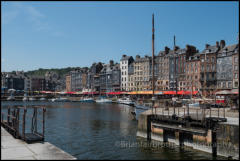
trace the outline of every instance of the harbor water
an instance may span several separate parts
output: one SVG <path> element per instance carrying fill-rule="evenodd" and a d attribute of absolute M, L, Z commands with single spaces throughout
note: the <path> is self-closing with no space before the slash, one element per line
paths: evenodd
<path fill-rule="evenodd" d="M 126 105 L 114 104 L 81 103 L 77 102 L 42 102 L 38 101 L 34 102 L 9 102 L 1 102 L 1 110 L 6 111 L 7 107 L 17 105 L 29 107 L 32 105 L 40 105 L 46 107 L 45 138 L 45 141 L 49 142 L 72 155 L 78 159 L 124 159 L 135 159 L 139 160 L 152 159 L 170 160 L 197 159 L 215 159 L 219 160 L 227 158 L 221 157 L 213 158 L 211 154 L 185 147 L 182 149 L 179 147 L 174 145 L 170 146 L 163 146 L 158 142 L 152 141 L 151 145 L 144 138 L 136 137 L 137 129 L 137 121 L 132 119 L 131 112 L 134 108 Z"/>

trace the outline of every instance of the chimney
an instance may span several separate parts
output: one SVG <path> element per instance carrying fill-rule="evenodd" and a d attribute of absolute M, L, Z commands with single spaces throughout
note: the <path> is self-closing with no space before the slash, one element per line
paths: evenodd
<path fill-rule="evenodd" d="M 165 47 L 165 54 L 167 55 L 169 53 L 169 49 L 166 45 Z"/>
<path fill-rule="evenodd" d="M 210 45 L 208 44 L 206 44 L 205 46 L 206 50 Z"/>
<path fill-rule="evenodd" d="M 177 51 L 179 48 L 179 46 L 175 46 L 174 50 Z"/>
<path fill-rule="evenodd" d="M 114 65 L 114 61 L 112 60 L 110 60 L 109 64 L 110 62 L 110 66 L 113 66 Z"/>
<path fill-rule="evenodd" d="M 141 57 L 138 55 L 136 55 L 136 59 L 139 59 Z"/>
<path fill-rule="evenodd" d="M 220 46 L 219 47 L 219 43 L 220 42 L 216 41 L 216 47 L 219 48 Z"/>
<path fill-rule="evenodd" d="M 127 56 L 125 54 L 121 56 L 124 58 Z"/>
<path fill-rule="evenodd" d="M 222 40 L 220 42 L 220 47 L 221 49 L 225 47 L 225 42 L 226 41 Z"/>

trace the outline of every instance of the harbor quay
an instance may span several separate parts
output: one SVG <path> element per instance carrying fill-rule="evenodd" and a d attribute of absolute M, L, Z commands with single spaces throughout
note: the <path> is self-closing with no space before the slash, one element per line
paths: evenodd
<path fill-rule="evenodd" d="M 148 140 L 155 140 L 167 143 L 172 143 L 177 145 L 181 147 L 190 147 L 194 149 L 206 152 L 211 153 L 215 156 L 222 156 L 234 159 L 239 159 L 239 112 L 223 109 L 205 109 L 205 110 L 193 108 L 172 108 L 161 108 L 151 109 L 140 114 L 138 121 L 138 127 L 137 136 L 145 138 Z"/>
<path fill-rule="evenodd" d="M 54 160 L 76 160 L 76 158 L 48 142 L 45 142 L 28 144 L 22 140 L 16 139 L 11 135 L 2 127 L 1 128 L 1 160 L 49 160 L 47 159 Z"/>

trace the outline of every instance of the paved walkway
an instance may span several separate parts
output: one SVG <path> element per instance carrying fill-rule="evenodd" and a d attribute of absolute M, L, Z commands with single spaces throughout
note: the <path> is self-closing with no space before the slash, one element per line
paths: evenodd
<path fill-rule="evenodd" d="M 51 160 L 75 160 L 76 158 L 67 153 L 53 145 L 47 142 L 42 143 L 38 143 L 28 144 L 23 141 L 19 139 L 16 139 L 11 135 L 2 127 L 1 128 L 1 160 L 5 159 L 18 160 L 46 160 L 44 159 Z"/>

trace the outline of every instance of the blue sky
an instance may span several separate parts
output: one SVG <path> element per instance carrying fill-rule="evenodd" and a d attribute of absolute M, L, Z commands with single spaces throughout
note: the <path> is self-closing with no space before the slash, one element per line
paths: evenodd
<path fill-rule="evenodd" d="M 214 45 L 216 41 L 225 40 L 227 45 L 238 43 L 237 37 L 239 30 L 239 2 L 75 2 L 71 2 L 1 2 L 1 23 L 2 27 L 1 36 L 1 63 L 2 71 L 22 70 L 27 71 L 42 68 L 82 67 L 89 66 L 94 62 L 100 62 L 108 63 L 111 59 L 118 62 L 123 54 L 134 56 L 138 54 L 142 56 L 147 55 L 151 55 L 151 29 L 152 13 L 155 13 L 155 55 L 166 46 L 173 48 L 173 36 L 176 35 L 176 44 L 182 48 L 189 44 L 196 46 L 200 51 L 203 50 L 206 43 Z"/>

